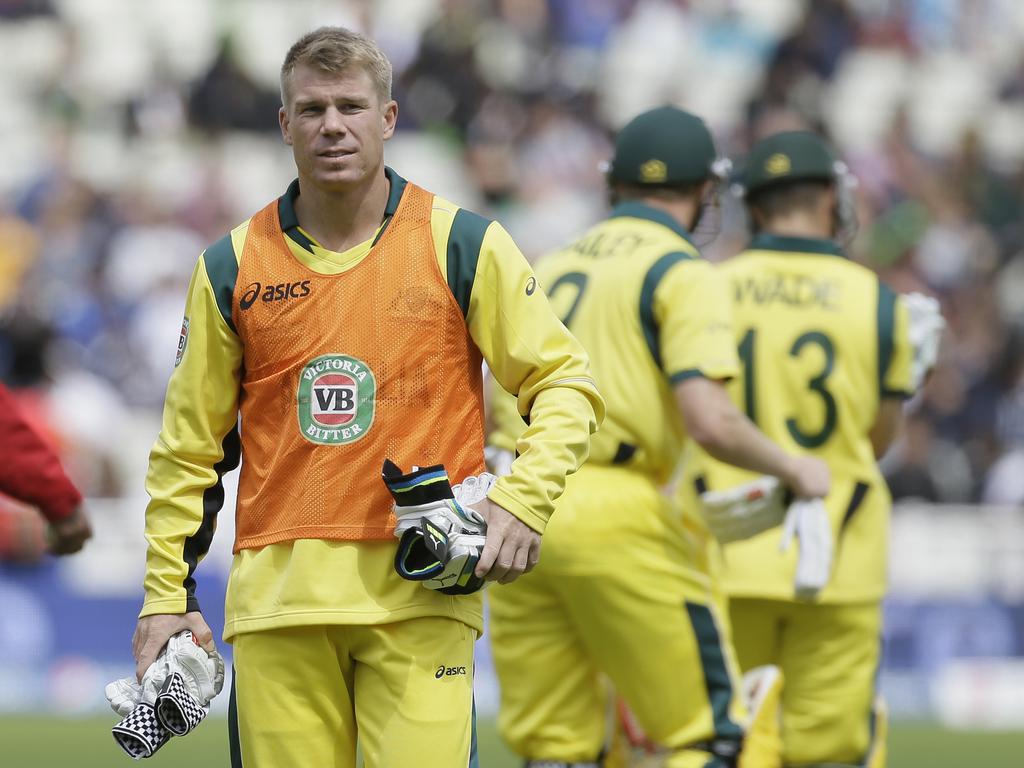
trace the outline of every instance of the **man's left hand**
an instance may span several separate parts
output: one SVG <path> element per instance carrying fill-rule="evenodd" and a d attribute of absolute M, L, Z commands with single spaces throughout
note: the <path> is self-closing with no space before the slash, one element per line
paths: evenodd
<path fill-rule="evenodd" d="M 187 628 L 199 642 L 200 646 L 209 653 L 217 651 L 212 632 L 199 610 L 182 614 L 152 614 L 139 619 L 132 639 L 132 648 L 136 663 L 136 679 L 141 683 L 147 670 L 154 663 L 168 641 L 172 636 Z"/>
<path fill-rule="evenodd" d="M 508 583 L 533 569 L 539 560 L 542 536 L 502 507 L 486 498 L 472 506 L 487 522 L 486 541 L 475 571 L 476 576 L 501 583 Z"/>

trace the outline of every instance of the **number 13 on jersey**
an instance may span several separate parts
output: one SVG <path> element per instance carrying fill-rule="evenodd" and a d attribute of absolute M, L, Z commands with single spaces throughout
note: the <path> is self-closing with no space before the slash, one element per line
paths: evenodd
<path fill-rule="evenodd" d="M 816 347 L 823 362 L 819 370 L 806 381 L 806 389 L 821 404 L 815 408 L 808 399 L 808 407 L 785 417 L 785 427 L 794 441 L 802 447 L 810 449 L 820 447 L 828 441 L 837 426 L 838 414 L 836 400 L 828 388 L 828 380 L 834 369 L 836 360 L 835 345 L 825 332 L 818 330 L 809 330 L 796 337 L 788 349 L 789 358 L 800 359 L 811 354 Z M 750 419 L 769 434 L 773 433 L 775 425 L 762 424 L 758 419 L 757 388 L 758 361 L 757 357 L 758 329 L 749 329 L 743 336 L 738 348 L 743 367 L 743 391 L 746 413 Z M 775 365 L 786 365 L 787 359 L 771 361 Z M 824 413 L 820 419 L 815 416 L 819 412 Z"/>

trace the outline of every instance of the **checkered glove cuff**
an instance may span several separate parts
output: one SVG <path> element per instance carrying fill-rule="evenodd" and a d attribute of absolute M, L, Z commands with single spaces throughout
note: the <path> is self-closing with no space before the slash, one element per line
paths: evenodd
<path fill-rule="evenodd" d="M 159 721 L 172 735 L 183 736 L 199 725 L 209 712 L 209 706 L 203 706 L 191 695 L 181 673 L 174 672 L 165 681 L 156 700 L 156 715 Z"/>
<path fill-rule="evenodd" d="M 132 759 L 137 760 L 150 757 L 168 741 L 171 734 L 160 722 L 152 705 L 142 702 L 111 729 L 115 741 Z"/>

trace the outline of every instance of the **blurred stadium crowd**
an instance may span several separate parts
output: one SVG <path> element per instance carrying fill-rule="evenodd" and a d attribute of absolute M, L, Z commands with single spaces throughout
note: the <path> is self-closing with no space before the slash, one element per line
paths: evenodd
<path fill-rule="evenodd" d="M 377 38 L 394 63 L 400 129 L 389 149 L 389 162 L 406 176 L 503 222 L 532 258 L 600 216 L 606 203 L 599 164 L 609 153 L 611 132 L 643 108 L 671 101 L 705 116 L 725 153 L 740 161 L 751 140 L 773 130 L 811 125 L 829 134 L 859 179 L 859 229 L 850 256 L 875 268 L 898 290 L 920 290 L 940 297 L 950 326 L 940 366 L 913 408 L 905 436 L 884 462 L 895 495 L 938 501 L 1024 502 L 1024 11 L 1018 0 L 150 0 L 0 0 L 0 378 L 9 383 L 61 448 L 70 472 L 89 496 L 137 495 L 173 360 L 188 277 L 201 249 L 285 188 L 291 177 L 291 157 L 277 135 L 277 71 L 286 48 L 301 33 L 323 23 L 350 25 Z M 726 197 L 719 236 L 706 250 L 713 259 L 727 258 L 743 245 L 746 225 L 740 205 Z"/>

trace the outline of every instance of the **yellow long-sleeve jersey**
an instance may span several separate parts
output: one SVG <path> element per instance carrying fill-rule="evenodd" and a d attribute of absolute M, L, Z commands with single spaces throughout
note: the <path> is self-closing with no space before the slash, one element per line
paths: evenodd
<path fill-rule="evenodd" d="M 825 500 L 836 541 L 834 575 L 819 601 L 833 603 L 875 600 L 884 595 L 891 496 L 875 461 L 870 435 L 882 399 L 912 396 L 909 318 L 904 302 L 869 270 L 844 258 L 835 242 L 763 234 L 754 238 L 747 250 L 719 267 L 728 282 L 735 326 L 735 341 L 742 363 L 742 373 L 728 385 L 731 398 L 765 434 L 789 452 L 813 454 L 827 462 L 832 474 L 832 489 Z M 794 600 L 793 583 L 797 555 L 796 548 L 780 554 L 778 528 L 724 547 L 723 585 L 730 596 Z M 691 442 L 683 463 L 684 477 L 679 487 L 684 514 L 696 514 L 696 485 L 721 490 L 753 478 L 752 474 L 715 460 Z"/>
<path fill-rule="evenodd" d="M 513 472 L 497 483 L 488 496 L 536 530 L 542 532 L 566 478 L 588 455 L 590 437 L 603 417 L 604 405 L 590 374 L 586 353 L 553 314 L 524 257 L 502 227 L 434 195 L 429 226 L 440 272 L 464 315 L 469 335 L 501 386 L 518 394 L 518 409 L 530 425 Z M 168 386 L 161 432 L 152 451 L 146 485 L 152 500 L 146 512 L 147 563 L 143 615 L 198 610 L 193 573 L 209 546 L 223 499 L 222 475 L 245 460 L 245 422 L 237 429 L 245 349 L 230 315 L 235 284 L 252 218 L 203 252 L 192 275 L 175 369 Z M 225 639 L 249 631 L 302 624 L 372 624 L 430 615 L 454 617 L 478 629 L 483 628 L 480 596 L 449 597 L 400 579 L 392 568 L 395 546 L 392 541 L 337 541 L 297 538 L 257 548 L 237 548 L 227 589 Z M 389 168 L 385 170 L 391 189 L 382 224 L 375 237 L 340 254 L 323 248 L 299 227 L 294 205 L 300 187 L 296 181 L 278 201 L 280 228 L 289 252 L 306 268 L 319 275 L 341 275 L 362 263 L 373 251 L 400 204 L 407 182 Z M 304 291 L 286 285 L 282 302 Z M 337 505 L 359 504 L 359 499 L 337 499 Z"/>
<path fill-rule="evenodd" d="M 727 379 L 737 373 L 738 361 L 732 338 L 732 325 L 725 285 L 714 266 L 702 258 L 687 232 L 666 213 L 636 201 L 620 203 L 609 216 L 563 248 L 543 257 L 537 264 L 537 276 L 558 313 L 587 350 L 598 386 L 607 401 L 607 418 L 592 444 L 591 463 L 623 465 L 652 476 L 660 485 L 668 481 L 677 463 L 687 434 L 675 401 L 674 386 L 689 377 Z M 491 391 L 493 429 L 488 438 L 496 447 L 523 452 L 521 426 L 503 392 Z"/>

